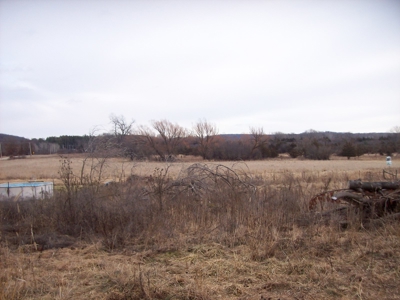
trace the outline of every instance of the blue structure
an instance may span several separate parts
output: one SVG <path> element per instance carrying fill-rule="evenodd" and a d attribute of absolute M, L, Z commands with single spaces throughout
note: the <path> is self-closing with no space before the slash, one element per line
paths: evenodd
<path fill-rule="evenodd" d="M 15 200 L 24 199 L 33 199 L 31 198 L 39 199 L 43 199 L 47 197 L 51 197 L 53 194 L 53 182 L 35 181 L 30 182 L 26 182 L 2 183 L 0 185 L 0 198 L 7 199 L 14 198 Z"/>

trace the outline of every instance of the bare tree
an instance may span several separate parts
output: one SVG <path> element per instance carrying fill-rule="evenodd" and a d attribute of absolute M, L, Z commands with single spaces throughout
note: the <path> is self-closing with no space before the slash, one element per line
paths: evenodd
<path fill-rule="evenodd" d="M 181 144 L 183 140 L 187 135 L 186 129 L 182 127 L 177 124 L 174 124 L 167 120 L 162 120 L 158 121 L 151 121 L 152 129 L 146 126 L 139 126 L 139 133 L 146 141 L 149 146 L 154 150 L 161 160 L 167 161 L 173 158 L 173 156 L 177 154 L 177 149 Z"/>
<path fill-rule="evenodd" d="M 139 156 L 139 150 L 141 142 L 139 138 L 133 135 L 133 126 L 135 122 L 134 120 L 126 121 L 125 117 L 121 115 L 117 116 L 111 113 L 110 118 L 110 122 L 112 125 L 112 129 L 111 131 L 113 139 L 115 143 L 115 147 L 118 151 L 120 155 L 128 157 L 132 160 Z"/>
<path fill-rule="evenodd" d="M 198 139 L 199 147 L 199 151 L 203 159 L 208 159 L 210 155 L 210 151 L 215 140 L 216 135 L 218 134 L 218 130 L 215 124 L 210 123 L 204 119 L 205 120 L 199 120 L 193 127 L 193 133 L 196 137 Z"/>
<path fill-rule="evenodd" d="M 393 134 L 391 138 L 393 146 L 393 152 L 397 152 L 397 154 L 400 150 L 400 126 L 395 126 L 391 128 L 390 132 Z"/>
<path fill-rule="evenodd" d="M 111 114 L 109 118 L 110 118 L 110 121 L 113 126 L 112 132 L 114 136 L 118 139 L 118 142 L 121 142 L 124 138 L 126 136 L 131 134 L 133 129 L 134 120 L 129 121 L 131 122 L 126 121 L 124 116 L 120 115 L 121 116 L 117 116 L 113 114 Z"/>
<path fill-rule="evenodd" d="M 150 149 L 152 149 L 161 160 L 164 160 L 164 153 L 162 147 L 161 147 L 159 139 L 153 129 L 148 126 L 142 125 L 141 124 L 138 128 L 138 132 L 139 136 L 143 143 L 147 145 Z"/>
<path fill-rule="evenodd" d="M 252 156 L 256 150 L 266 146 L 268 142 L 268 137 L 264 132 L 263 128 L 261 127 L 257 128 L 253 127 L 250 127 L 250 131 L 252 143 L 252 146 L 250 156 Z"/>
<path fill-rule="evenodd" d="M 400 126 L 395 126 L 391 128 L 390 131 L 392 133 L 400 133 Z"/>

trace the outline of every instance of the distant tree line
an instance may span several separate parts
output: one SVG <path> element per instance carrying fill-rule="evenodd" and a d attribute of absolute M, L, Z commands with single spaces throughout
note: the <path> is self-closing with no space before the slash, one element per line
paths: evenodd
<path fill-rule="evenodd" d="M 80 153 L 85 152 L 85 147 L 86 147 L 88 143 L 90 138 L 88 135 L 80 136 L 74 136 L 62 135 L 64 136 L 54 137 L 49 137 L 44 140 L 48 143 L 57 144 L 59 148 L 58 152 L 65 153 L 71 152 L 75 152 Z"/>
<path fill-rule="evenodd" d="M 248 134 L 219 134 L 217 126 L 205 120 L 200 120 L 189 129 L 167 120 L 152 121 L 149 126 L 140 125 L 135 127 L 134 121 L 128 121 L 122 116 L 110 115 L 111 128 L 109 132 L 98 135 L 48 137 L 44 139 L 35 139 L 29 140 L 12 136 L 0 135 L 3 156 L 29 155 L 31 150 L 34 154 L 71 153 L 99 153 L 110 156 L 123 156 L 133 160 L 139 160 L 143 159 L 165 161 L 173 161 L 182 155 L 200 156 L 206 160 L 255 160 L 278 157 L 280 154 L 287 153 L 293 158 L 302 157 L 315 160 L 327 160 L 334 154 L 349 158 L 358 157 L 365 154 L 391 155 L 400 151 L 400 131 L 398 126 L 388 133 L 345 133 L 321 132 L 310 130 L 300 134 L 286 134 L 282 133 L 266 134 L 263 128 L 250 128 Z"/>

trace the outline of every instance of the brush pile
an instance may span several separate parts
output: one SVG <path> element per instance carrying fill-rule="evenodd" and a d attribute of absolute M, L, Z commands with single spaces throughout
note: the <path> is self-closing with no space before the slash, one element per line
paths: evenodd
<path fill-rule="evenodd" d="M 316 195 L 310 200 L 309 205 L 310 211 L 316 212 L 324 216 L 328 216 L 336 212 L 340 212 L 343 216 L 351 209 L 359 213 L 362 219 L 366 220 L 384 218 L 396 218 L 400 219 L 400 181 L 392 182 L 364 182 L 360 180 L 349 180 L 348 189 L 343 189 L 327 191 Z"/>

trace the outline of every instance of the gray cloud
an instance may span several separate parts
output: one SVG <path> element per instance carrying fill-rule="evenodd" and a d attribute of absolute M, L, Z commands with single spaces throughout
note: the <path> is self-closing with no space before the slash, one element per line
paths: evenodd
<path fill-rule="evenodd" d="M 247 132 L 250 126 L 263 126 L 266 132 L 299 132 L 312 128 L 320 130 L 362 132 L 375 131 L 386 131 L 400 122 L 400 47 L 400 3 L 396 1 L 251 1 L 58 1 L 0 1 L 0 132 L 31 137 L 43 137 L 51 135 L 88 133 L 95 125 L 107 126 L 109 114 L 114 113 L 144 124 L 154 119 L 165 118 L 189 127 L 201 117 L 217 123 L 223 133 Z M 22 112 L 20 107 L 30 107 Z"/>

